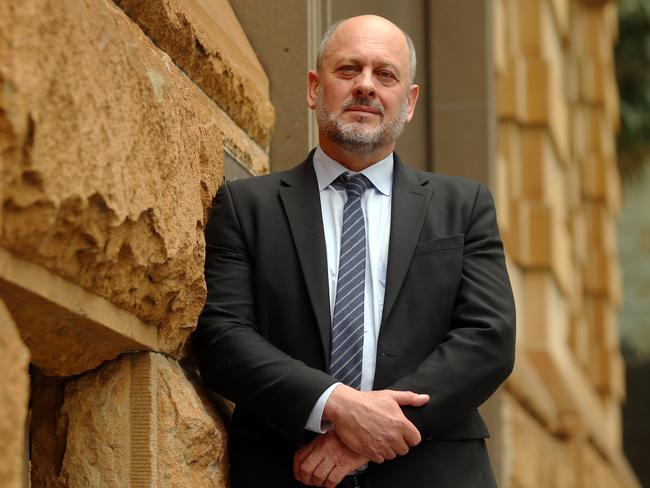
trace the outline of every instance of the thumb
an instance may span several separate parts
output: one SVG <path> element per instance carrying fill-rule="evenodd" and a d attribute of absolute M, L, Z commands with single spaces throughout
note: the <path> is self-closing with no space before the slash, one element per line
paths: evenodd
<path fill-rule="evenodd" d="M 429 395 L 425 394 L 420 394 L 409 391 L 393 391 L 389 390 L 393 399 L 401 406 L 407 405 L 416 407 L 421 406 L 425 404 L 429 401 Z"/>

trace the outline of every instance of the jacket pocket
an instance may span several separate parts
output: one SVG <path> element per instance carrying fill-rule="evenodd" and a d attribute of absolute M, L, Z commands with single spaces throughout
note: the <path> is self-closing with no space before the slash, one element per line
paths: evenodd
<path fill-rule="evenodd" d="M 443 251 L 452 249 L 463 248 L 464 234 L 458 234 L 456 235 L 448 236 L 425 241 L 418 243 L 415 249 L 415 255 Z"/>

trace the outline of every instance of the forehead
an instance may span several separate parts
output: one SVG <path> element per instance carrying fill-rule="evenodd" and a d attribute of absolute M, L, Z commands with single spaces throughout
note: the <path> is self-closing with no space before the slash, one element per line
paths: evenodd
<path fill-rule="evenodd" d="M 328 44 L 323 61 L 336 63 L 341 60 L 348 59 L 367 61 L 374 63 L 389 63 L 407 69 L 409 61 L 409 52 L 404 34 L 394 25 L 382 22 L 356 22 L 348 21 L 341 24 L 333 34 Z"/>

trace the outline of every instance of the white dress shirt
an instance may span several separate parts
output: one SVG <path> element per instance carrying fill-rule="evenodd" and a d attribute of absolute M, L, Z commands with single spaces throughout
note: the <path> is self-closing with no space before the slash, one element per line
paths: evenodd
<path fill-rule="evenodd" d="M 364 333 L 361 390 L 372 390 L 376 364 L 376 350 L 383 307 L 390 229 L 391 201 L 394 159 L 392 152 L 389 156 L 361 171 L 374 186 L 364 193 L 361 202 L 365 222 L 367 250 L 366 261 L 364 311 Z M 352 172 L 328 156 L 318 147 L 314 154 L 313 161 L 320 194 L 321 209 L 326 248 L 330 307 L 331 316 L 333 316 L 335 302 L 344 204 L 348 198 L 344 189 L 337 190 L 331 184 L 341 173 Z M 315 432 L 323 433 L 322 418 L 324 407 L 332 392 L 340 383 L 336 383 L 326 390 L 319 398 L 312 410 L 307 421 L 306 428 Z"/>

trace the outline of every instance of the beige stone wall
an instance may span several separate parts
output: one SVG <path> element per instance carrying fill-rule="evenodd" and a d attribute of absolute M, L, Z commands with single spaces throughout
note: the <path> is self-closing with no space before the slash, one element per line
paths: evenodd
<path fill-rule="evenodd" d="M 620 409 L 624 394 L 623 365 L 617 340 L 616 311 L 621 304 L 620 279 L 615 244 L 615 223 L 620 207 L 620 186 L 615 157 L 615 137 L 618 126 L 618 100 L 612 56 L 617 34 L 616 2 L 590 2 L 574 0 L 499 0 L 494 3 L 498 121 L 497 206 L 518 306 L 518 358 L 515 372 L 506 385 L 504 408 L 506 446 L 503 483 L 513 487 L 628 487 L 639 486 L 622 455 Z"/>
<path fill-rule="evenodd" d="M 10 0 L 0 3 L 0 298 L 8 305 L 0 310 L 3 332 L 0 342 L 1 359 L 7 372 L 0 385 L 0 412 L 15 412 L 0 419 L 0 486 L 22 486 L 28 470 L 24 452 L 29 385 L 28 354 L 34 367 L 31 409 L 31 486 L 226 486 L 228 478 L 225 427 L 209 396 L 178 363 L 205 299 L 203 230 L 212 198 L 223 179 L 224 150 L 253 174 L 268 172 L 268 146 L 275 116 L 268 95 L 269 82 L 226 0 L 159 0 L 143 2 L 126 0 Z"/>
<path fill-rule="evenodd" d="M 67 487 L 109 486 L 114 487 L 163 486 L 170 487 L 204 486 L 227 486 L 228 472 L 224 424 L 209 395 L 195 380 L 191 380 L 176 361 L 156 353 L 136 353 L 124 355 L 81 377 L 60 381 L 44 377 L 36 379 L 33 399 L 35 416 L 32 425 L 32 481 L 34 486 Z"/>

